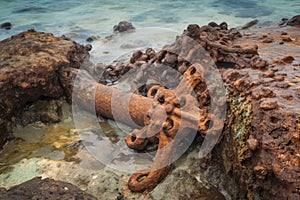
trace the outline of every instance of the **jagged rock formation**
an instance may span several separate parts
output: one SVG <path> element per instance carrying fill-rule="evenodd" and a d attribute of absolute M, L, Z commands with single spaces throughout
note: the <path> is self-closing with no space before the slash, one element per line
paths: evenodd
<path fill-rule="evenodd" d="M 215 155 L 220 155 L 218 158 L 223 160 L 225 172 L 237 182 L 242 195 L 236 197 L 244 199 L 300 199 L 300 129 L 299 125 L 300 121 L 300 112 L 299 107 L 300 103 L 299 88 L 300 67 L 299 44 L 299 29 L 286 27 L 284 28 L 273 27 L 265 29 L 262 33 L 252 33 L 238 41 L 239 44 L 248 44 L 254 41 L 258 44 L 260 55 L 269 62 L 269 66 L 260 71 L 256 68 L 239 69 L 241 70 L 230 69 L 223 72 L 224 81 L 228 84 L 228 100 L 229 110 L 227 116 L 227 121 L 223 140 L 216 149 Z M 292 42 L 281 43 L 285 38 L 291 38 Z M 264 39 L 270 39 L 272 43 L 265 43 Z M 264 32 L 269 32 L 267 37 Z"/>

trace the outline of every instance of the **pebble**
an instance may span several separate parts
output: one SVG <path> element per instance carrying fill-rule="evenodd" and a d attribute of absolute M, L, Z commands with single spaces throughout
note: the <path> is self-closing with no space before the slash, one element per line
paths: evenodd
<path fill-rule="evenodd" d="M 270 70 L 266 72 L 263 74 L 263 76 L 268 77 L 274 77 L 275 73 L 273 70 Z"/>
<path fill-rule="evenodd" d="M 134 30 L 135 28 L 132 24 L 132 23 L 126 21 L 122 21 L 117 24 L 119 25 L 115 25 L 113 28 L 113 31 L 116 32 L 123 32 L 131 30 Z"/>
<path fill-rule="evenodd" d="M 272 43 L 273 41 L 273 39 L 267 39 L 263 40 L 263 43 Z"/>
<path fill-rule="evenodd" d="M 284 61 L 286 63 L 290 64 L 295 60 L 293 56 L 287 56 L 283 58 L 282 61 Z"/>
<path fill-rule="evenodd" d="M 276 81 L 284 81 L 284 77 L 282 76 L 275 76 L 273 79 Z"/>
<path fill-rule="evenodd" d="M 92 42 L 96 40 L 99 40 L 100 38 L 100 36 L 98 35 L 93 35 L 89 37 L 85 40 L 88 42 Z"/>
<path fill-rule="evenodd" d="M 265 180 L 266 176 L 268 172 L 267 168 L 263 166 L 257 166 L 255 167 L 254 168 L 254 172 L 256 176 L 256 178 L 261 180 Z"/>
<path fill-rule="evenodd" d="M 260 61 L 256 63 L 256 67 L 259 68 L 265 68 L 268 64 L 266 60 L 260 60 Z"/>
<path fill-rule="evenodd" d="M 117 200 L 123 200 L 124 198 L 124 196 L 122 194 L 117 196 Z"/>
<path fill-rule="evenodd" d="M 248 139 L 247 142 L 247 144 L 250 150 L 255 151 L 257 149 L 258 145 L 259 144 L 257 139 Z"/>

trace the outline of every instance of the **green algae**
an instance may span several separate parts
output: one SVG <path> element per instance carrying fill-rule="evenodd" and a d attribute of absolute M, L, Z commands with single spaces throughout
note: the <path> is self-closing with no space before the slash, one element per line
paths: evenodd
<path fill-rule="evenodd" d="M 234 98 L 232 97 L 228 99 L 231 99 L 231 108 L 230 112 L 233 116 L 233 120 L 231 125 L 231 129 L 233 132 L 232 134 L 234 137 L 235 142 L 237 146 L 238 156 L 238 160 L 242 161 L 250 157 L 251 157 L 251 152 L 250 152 L 247 144 L 247 140 L 249 137 L 249 133 L 251 126 L 252 119 L 251 115 L 252 109 L 251 98 L 248 96 L 239 96 L 238 98 Z"/>
<path fill-rule="evenodd" d="M 37 163 L 42 159 L 40 158 L 35 158 L 27 159 L 25 158 L 20 161 L 20 162 L 16 164 L 10 169 L 9 173 L 1 173 L 0 176 L 0 185 L 5 187 L 8 182 L 11 185 L 16 185 L 31 179 L 37 176 L 39 176 L 40 173 L 37 167 Z"/>
<path fill-rule="evenodd" d="M 80 140 L 78 133 L 73 127 L 72 123 L 67 121 L 63 123 L 50 125 L 48 127 L 36 128 L 36 124 L 27 125 L 24 129 L 18 127 L 15 131 L 16 136 L 23 135 L 23 138 L 19 137 L 11 141 L 5 145 L 3 149 L 0 153 L 0 173 L 3 173 L 11 169 L 13 165 L 24 159 L 37 158 L 41 157 L 46 158 L 57 160 L 63 159 L 67 161 L 72 161 L 79 162 L 79 159 L 74 157 L 78 153 L 78 148 L 73 148 L 72 145 Z"/>

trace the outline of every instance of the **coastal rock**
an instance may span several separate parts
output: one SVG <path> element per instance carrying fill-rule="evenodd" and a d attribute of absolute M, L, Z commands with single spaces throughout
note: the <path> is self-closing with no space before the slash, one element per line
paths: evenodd
<path fill-rule="evenodd" d="M 287 20 L 286 24 L 289 26 L 293 26 L 298 27 L 300 28 L 300 15 L 297 15 L 291 18 L 292 19 Z"/>
<path fill-rule="evenodd" d="M 113 28 L 114 33 L 115 32 L 119 32 L 119 33 L 131 30 L 134 30 L 135 28 L 132 24 L 132 23 L 126 21 L 122 21 L 117 24 L 119 25 L 115 25 Z"/>
<path fill-rule="evenodd" d="M 259 20 L 255 19 L 256 20 L 253 20 L 247 23 L 240 28 L 243 30 L 245 30 L 255 26 L 258 24 Z"/>
<path fill-rule="evenodd" d="M 292 26 L 300 28 L 300 15 L 296 15 L 289 19 L 287 18 L 282 18 L 281 23 L 280 21 L 279 25 L 284 26 Z"/>
<path fill-rule="evenodd" d="M 30 30 L 11 37 L 0 42 L 0 106 L 0 146 L 2 146 L 8 138 L 10 127 L 9 123 L 12 117 L 16 115 L 26 104 L 34 102 L 41 98 L 52 98 L 57 99 L 64 96 L 64 91 L 60 82 L 58 74 L 61 69 L 70 68 L 79 68 L 88 53 L 87 48 L 72 41 L 64 37 L 56 37 L 52 34 Z"/>
<path fill-rule="evenodd" d="M 53 101 L 45 100 L 39 100 L 33 104 L 31 105 L 26 106 L 23 108 L 21 113 L 17 115 L 16 120 L 17 124 L 19 124 L 23 126 L 37 122 L 48 123 L 57 123 L 61 121 L 62 107 L 63 103 L 62 99 L 58 99 L 60 100 L 51 100 Z"/>
<path fill-rule="evenodd" d="M 0 200 L 15 199 L 56 199 L 67 200 L 72 199 L 93 200 L 98 200 L 95 197 L 81 190 L 77 187 L 72 184 L 47 178 L 42 180 L 40 177 L 36 177 L 19 185 L 14 186 L 7 190 L 0 188 Z"/>
<path fill-rule="evenodd" d="M 100 38 L 100 36 L 98 35 L 93 35 L 89 37 L 85 40 L 88 42 L 92 42 L 96 40 L 99 40 Z"/>
<path fill-rule="evenodd" d="M 9 22 L 4 22 L 6 23 L 2 23 L 0 26 L 1 30 L 2 29 L 10 30 L 12 28 L 12 24 Z"/>
<path fill-rule="evenodd" d="M 214 155 L 222 155 L 216 160 L 222 160 L 225 170 L 229 174 L 233 174 L 232 178 L 237 180 L 238 190 L 242 196 L 231 196 L 243 199 L 300 199 L 300 161 L 299 152 L 300 146 L 299 139 L 295 139 L 294 135 L 300 131 L 299 127 L 300 115 L 299 109 L 300 103 L 300 96 L 292 95 L 296 93 L 300 83 L 297 77 L 299 76 L 299 69 L 294 67 L 293 63 L 300 63 L 299 50 L 299 46 L 294 48 L 298 41 L 292 41 L 284 48 L 278 48 L 283 50 L 269 51 L 274 47 L 274 43 L 259 43 L 258 47 L 262 55 L 270 65 L 265 67 L 264 70 L 258 70 L 256 61 L 251 69 L 238 69 L 239 74 L 247 73 L 249 75 L 242 77 L 247 87 L 237 87 L 231 74 L 226 70 L 223 74 L 224 79 L 229 86 L 227 96 L 230 107 L 227 114 L 227 122 L 223 133 L 224 135 L 223 141 L 216 147 Z M 263 36 L 264 32 L 268 32 L 268 38 L 277 42 L 281 40 L 282 35 L 280 33 L 285 32 L 291 37 L 297 40 L 300 36 L 298 31 L 291 27 L 266 28 L 264 31 L 255 32 L 253 29 L 253 36 L 241 38 L 236 42 L 242 45 L 252 43 Z M 278 61 L 278 55 L 283 58 Z"/>

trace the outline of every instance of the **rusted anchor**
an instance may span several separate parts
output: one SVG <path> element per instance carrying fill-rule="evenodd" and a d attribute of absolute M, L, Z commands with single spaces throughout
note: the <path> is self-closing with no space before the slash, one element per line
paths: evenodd
<path fill-rule="evenodd" d="M 140 130 L 136 129 L 126 136 L 125 141 L 129 148 L 137 150 L 145 150 L 148 143 L 158 144 L 158 148 L 152 168 L 134 173 L 131 177 L 128 184 L 129 188 L 133 191 L 138 192 L 154 188 L 168 173 L 176 153 L 176 148 L 179 141 L 184 137 L 189 133 L 189 129 L 199 130 L 198 129 L 199 120 L 205 123 L 201 118 L 197 102 L 195 98 L 191 94 L 195 86 L 204 81 L 203 74 L 197 72 L 195 66 L 191 66 L 184 74 L 183 78 L 175 90 L 165 89 L 164 87 L 156 85 L 150 88 L 147 95 L 149 98 L 153 98 L 154 101 L 151 108 L 147 113 L 145 121 L 145 127 Z"/>
<path fill-rule="evenodd" d="M 130 124 L 127 117 L 123 117 L 127 111 L 126 108 L 129 107 L 129 112 L 130 116 L 136 124 L 144 126 L 141 130 L 136 129 L 129 133 L 125 139 L 127 146 L 132 149 L 142 151 L 146 149 L 147 145 L 153 144 L 158 146 L 153 165 L 151 169 L 147 169 L 134 173 L 129 179 L 128 186 L 132 191 L 139 192 L 154 188 L 158 183 L 164 179 L 171 169 L 171 164 L 174 160 L 178 143 L 188 134 L 190 129 L 196 130 L 200 130 L 207 126 L 208 118 L 200 115 L 201 112 L 196 99 L 192 94 L 193 90 L 199 83 L 204 82 L 204 70 L 201 64 L 195 64 L 190 66 L 184 74 L 182 79 L 179 84 L 175 89 L 171 90 L 158 85 L 152 86 L 148 91 L 147 97 L 133 94 L 130 99 L 129 106 L 123 105 L 125 101 L 122 100 L 126 94 L 125 92 L 117 91 L 108 86 L 98 84 L 95 97 L 95 103 L 96 111 L 102 116 L 113 119 L 114 117 L 111 109 L 112 105 L 118 108 L 119 120 L 125 123 Z M 117 102 L 113 102 L 112 93 L 117 94 Z"/>
<path fill-rule="evenodd" d="M 142 151 L 146 149 L 149 144 L 159 145 L 158 146 L 153 165 L 150 170 L 148 169 L 134 173 L 129 179 L 128 186 L 132 191 L 139 192 L 152 189 L 161 181 L 165 178 L 171 169 L 171 165 L 174 160 L 178 144 L 183 140 L 192 128 L 194 131 L 201 130 L 207 130 L 207 124 L 210 118 L 208 115 L 202 115 L 203 111 L 198 107 L 198 103 L 196 99 L 192 94 L 193 90 L 199 83 L 204 82 L 204 69 L 201 64 L 196 63 L 190 66 L 183 75 L 182 79 L 175 89 L 167 89 L 159 85 L 155 85 L 150 88 L 146 97 L 135 94 L 131 94 L 129 102 L 127 102 L 129 93 L 101 84 L 95 84 L 89 77 L 80 84 L 79 92 L 72 98 L 78 98 L 81 105 L 87 109 L 93 100 L 95 103 L 95 108 L 97 113 L 102 116 L 111 119 L 115 119 L 112 108 L 118 108 L 118 120 L 129 125 L 133 125 L 132 120 L 136 124 L 144 127 L 140 130 L 136 129 L 129 133 L 125 139 L 127 146 L 132 149 Z M 67 74 L 77 75 L 75 71 L 71 71 L 62 72 L 62 76 L 67 77 Z M 90 89 L 95 86 L 97 89 Z M 131 119 L 128 119 L 128 112 Z M 71 83 L 66 81 L 70 85 Z"/>

